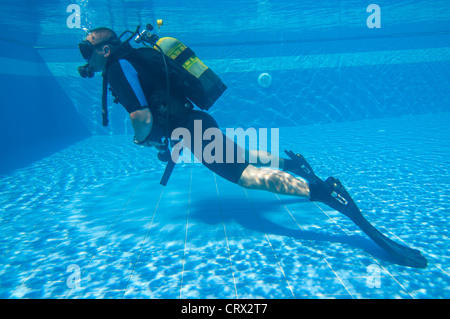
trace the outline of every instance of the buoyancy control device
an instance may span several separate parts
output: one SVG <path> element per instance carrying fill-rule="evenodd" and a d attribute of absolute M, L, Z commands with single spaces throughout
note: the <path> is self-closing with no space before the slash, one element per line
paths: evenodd
<path fill-rule="evenodd" d="M 129 43 L 133 37 L 136 43 L 140 43 L 147 47 L 160 51 L 165 69 L 168 103 L 167 122 L 167 131 L 169 126 L 170 102 L 170 88 L 169 71 L 167 58 L 170 58 L 180 65 L 198 80 L 195 86 L 189 86 L 189 82 L 186 83 L 183 91 L 188 99 L 198 107 L 204 110 L 208 110 L 219 98 L 227 88 L 220 78 L 208 67 L 199 59 L 193 51 L 178 40 L 172 37 L 165 37 L 161 38 L 157 35 L 152 33 L 153 27 L 151 24 L 147 24 L 145 29 L 141 32 L 139 24 L 134 32 L 127 30 L 122 33 L 118 38 L 118 40 L 127 33 L 131 33 L 131 36 L 124 41 L 120 43 L 116 49 L 112 51 L 112 55 L 123 46 L 130 46 Z M 165 186 L 176 163 L 177 153 L 173 159 L 170 153 L 168 132 L 166 132 L 166 138 L 164 142 L 165 147 L 158 153 L 158 158 L 163 161 L 168 162 L 163 176 L 160 183 Z M 108 85 L 106 73 L 103 73 L 103 80 L 102 108 L 103 126 L 108 126 L 108 118 L 107 97 Z M 85 59 L 92 53 L 94 45 L 85 40 L 79 45 L 81 53 Z M 95 76 L 89 63 L 78 68 L 80 74 L 83 78 Z M 158 20 L 158 27 L 162 26 L 162 20 Z"/>
<path fill-rule="evenodd" d="M 135 42 L 154 49 L 159 50 L 162 54 L 166 75 L 168 94 L 170 98 L 169 76 L 169 72 L 166 58 L 169 57 L 180 65 L 198 80 L 200 84 L 193 87 L 186 86 L 183 91 L 188 99 L 201 109 L 208 110 L 219 98 L 227 88 L 220 78 L 207 66 L 197 57 L 193 51 L 178 40 L 172 37 L 164 37 L 160 38 L 158 35 L 151 33 L 153 26 L 148 23 L 146 27 L 141 33 L 139 24 L 134 32 L 127 30 L 122 33 L 118 38 L 122 38 L 124 34 L 129 33 L 133 34 L 129 38 L 122 42 L 112 53 L 113 56 L 115 51 L 120 51 L 121 46 L 129 45 L 130 41 L 133 37 Z M 103 122 L 104 127 L 108 125 L 108 112 L 106 102 L 108 84 L 104 75 L 102 106 Z M 89 64 L 78 67 L 79 74 L 84 78 L 90 78 L 94 75 Z M 158 26 L 162 26 L 162 20 L 158 20 Z M 80 43 L 80 50 L 83 54 L 82 47 Z M 87 40 L 82 42 L 88 45 Z"/>

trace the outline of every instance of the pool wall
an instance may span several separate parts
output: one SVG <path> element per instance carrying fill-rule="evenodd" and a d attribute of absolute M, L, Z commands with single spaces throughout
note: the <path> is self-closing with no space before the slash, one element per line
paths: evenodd
<path fill-rule="evenodd" d="M 71 99 L 65 94 L 57 80 L 51 74 L 36 49 L 1 41 L 2 49 L 0 55 L 0 81 L 1 85 L 0 96 L 1 105 L 0 110 L 0 173 L 27 163 L 64 146 L 68 145 L 91 134 L 84 124 Z"/>
<path fill-rule="evenodd" d="M 155 23 L 161 17 L 165 23 L 158 32 L 160 36 L 174 36 L 192 48 L 200 58 L 222 78 L 229 88 L 210 110 L 221 127 L 287 127 L 445 112 L 449 110 L 450 70 L 450 10 L 445 1 L 433 0 L 424 2 L 404 1 L 395 4 L 380 0 L 380 27 L 371 27 L 369 4 L 358 1 L 325 1 L 318 3 L 283 1 L 220 1 L 207 11 L 202 0 L 187 4 L 174 1 L 99 1 L 94 4 L 76 1 L 81 9 L 81 28 L 69 28 L 66 24 L 69 14 L 66 3 L 52 1 L 44 5 L 28 1 L 26 11 L 13 4 L 2 3 L 0 78 L 2 84 L 0 118 L 2 169 L 13 166 L 38 154 L 42 144 L 55 145 L 54 140 L 69 137 L 74 140 L 90 135 L 133 134 L 127 112 L 109 96 L 110 124 L 107 128 L 101 126 L 101 75 L 89 80 L 79 78 L 77 67 L 83 63 L 76 45 L 87 34 L 83 30 L 103 25 L 112 27 L 119 33 L 126 29 L 134 30 L 137 24 Z M 264 73 L 269 74 L 272 83 L 265 88 L 258 83 L 258 77 Z"/>

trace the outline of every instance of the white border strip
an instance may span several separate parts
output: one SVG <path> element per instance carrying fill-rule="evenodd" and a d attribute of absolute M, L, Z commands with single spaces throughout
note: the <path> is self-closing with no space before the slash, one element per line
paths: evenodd
<path fill-rule="evenodd" d="M 390 65 L 433 62 L 450 61 L 450 47 L 384 51 L 359 52 L 309 55 L 254 58 L 236 59 L 215 59 L 205 60 L 204 63 L 219 74 L 234 72 L 242 72 L 288 70 L 315 69 L 326 68 L 352 67 L 378 65 Z M 0 74 L 7 75 L 35 76 L 40 77 L 44 76 L 65 77 L 78 76 L 77 68 L 84 62 L 50 62 L 46 64 L 47 68 L 40 63 L 8 58 L 0 58 Z"/>

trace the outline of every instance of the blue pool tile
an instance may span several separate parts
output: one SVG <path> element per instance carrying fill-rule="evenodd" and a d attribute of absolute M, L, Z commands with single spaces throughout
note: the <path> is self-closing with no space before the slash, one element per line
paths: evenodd
<path fill-rule="evenodd" d="M 182 285 L 180 292 L 180 298 L 183 299 L 199 299 L 197 298 L 206 299 L 232 299 L 236 298 L 236 290 L 234 284 L 206 284 L 202 285 L 192 284 Z"/>
<path fill-rule="evenodd" d="M 279 280 L 267 282 L 265 281 L 259 281 L 248 283 L 236 283 L 237 294 L 237 298 L 242 299 L 291 299 L 295 298 L 292 288 L 286 281 Z"/>
<path fill-rule="evenodd" d="M 89 151 L 82 152 L 80 143 L 46 159 L 62 166 L 61 159 L 73 155 L 76 171 L 55 170 L 49 175 L 47 165 L 35 165 L 2 178 L 2 196 L 0 200 L 5 206 L 0 224 L 2 258 L 0 264 L 0 297 L 7 298 L 224 298 L 449 298 L 449 276 L 448 239 L 445 233 L 448 229 L 446 186 L 441 167 L 448 167 L 446 140 L 433 127 L 413 134 L 403 130 L 402 134 L 391 136 L 393 145 L 384 144 L 370 129 L 358 139 L 346 139 L 346 132 L 333 129 L 331 124 L 328 132 L 325 125 L 320 137 L 327 146 L 319 148 L 306 137 L 314 136 L 308 127 L 297 130 L 305 151 L 321 177 L 336 173 L 348 187 L 367 217 L 384 233 L 394 240 L 421 249 L 430 262 L 425 270 L 400 266 L 346 217 L 324 205 L 293 197 L 254 190 L 246 190 L 221 178 L 200 165 L 177 166 L 166 189 L 158 184 L 164 166 L 149 161 L 144 168 L 133 158 L 137 154 L 131 149 L 102 148 L 101 137 L 88 138 L 83 146 L 94 142 L 99 152 L 103 150 L 115 158 L 119 155 L 136 164 L 125 169 L 113 160 L 108 167 L 98 166 Z M 70 265 L 77 265 L 82 272 L 81 288 L 69 289 L 66 281 L 72 273 L 67 270 Z M 366 139 L 367 152 L 360 154 L 354 146 Z M 380 287 L 371 287 L 376 280 L 372 267 L 379 267 Z M 409 153 L 413 150 L 419 160 L 411 162 Z M 387 121 L 390 130 L 395 130 L 395 123 Z M 418 193 L 423 194 L 418 198 L 410 195 Z"/>
<path fill-rule="evenodd" d="M 180 286 L 171 286 L 163 285 L 159 287 L 153 287 L 151 288 L 145 285 L 139 285 L 131 284 L 128 288 L 122 295 L 124 299 L 178 299 L 180 295 Z"/>
<path fill-rule="evenodd" d="M 347 277 L 341 279 L 343 283 L 353 298 L 358 299 L 411 299 L 414 297 L 409 292 L 390 276 L 381 276 L 376 280 L 363 276 L 361 277 Z"/>
<path fill-rule="evenodd" d="M 197 241 L 202 241 L 206 243 L 210 241 L 220 241 L 226 239 L 226 234 L 223 225 L 217 224 L 219 225 L 200 225 L 193 226 L 189 225 L 188 231 L 186 235 L 186 239 L 189 243 L 193 240 Z"/>

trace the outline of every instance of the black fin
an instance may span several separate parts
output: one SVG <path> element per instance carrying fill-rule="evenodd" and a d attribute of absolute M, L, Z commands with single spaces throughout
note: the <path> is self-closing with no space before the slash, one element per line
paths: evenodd
<path fill-rule="evenodd" d="M 329 177 L 324 184 L 331 196 L 329 201 L 325 203 L 348 217 L 377 244 L 395 258 L 402 264 L 406 266 L 420 268 L 427 268 L 427 261 L 420 251 L 397 243 L 385 236 L 366 220 L 352 198 L 340 182 L 339 180 L 332 177 Z"/>

